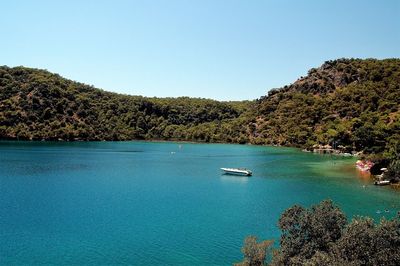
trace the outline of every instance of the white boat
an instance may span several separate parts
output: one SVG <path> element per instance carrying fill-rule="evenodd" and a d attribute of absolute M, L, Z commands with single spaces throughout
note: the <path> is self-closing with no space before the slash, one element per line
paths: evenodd
<path fill-rule="evenodd" d="M 250 176 L 252 175 L 252 171 L 249 170 L 245 168 L 221 168 L 221 170 L 223 170 L 226 174 L 241 175 Z"/>
<path fill-rule="evenodd" d="M 378 180 L 374 182 L 375 185 L 384 186 L 385 185 L 389 185 L 390 183 L 390 181 L 388 180 Z"/>

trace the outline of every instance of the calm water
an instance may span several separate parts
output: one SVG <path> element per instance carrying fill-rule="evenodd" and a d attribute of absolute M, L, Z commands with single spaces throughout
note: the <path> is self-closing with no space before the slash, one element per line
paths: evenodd
<path fill-rule="evenodd" d="M 280 235 L 276 225 L 280 213 L 295 203 L 306 205 L 314 204 L 325 198 L 330 198 L 337 202 L 348 215 L 368 215 L 379 218 L 376 211 L 388 209 L 390 213 L 380 214 L 389 216 L 400 210 L 400 194 L 386 188 L 372 186 L 368 178 L 358 176 L 353 166 L 354 159 L 310 154 L 287 148 L 213 144 L 195 144 L 128 142 L 58 143 L 0 142 L 0 265 L 50 264 L 57 265 L 113 265 L 117 264 L 144 265 L 228 265 L 241 259 L 240 247 L 245 236 L 253 234 L 263 238 L 276 238 Z M 254 176 L 249 178 L 221 175 L 219 167 L 235 167 L 244 166 L 253 170 Z"/>

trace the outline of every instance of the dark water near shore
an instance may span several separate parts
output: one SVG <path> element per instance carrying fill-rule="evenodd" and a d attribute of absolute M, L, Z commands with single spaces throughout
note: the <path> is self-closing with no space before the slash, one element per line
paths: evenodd
<path fill-rule="evenodd" d="M 88 143 L 0 142 L 0 265 L 33 265 L 37 264 L 74 265 L 228 265 L 241 259 L 240 248 L 245 236 L 252 234 L 264 238 L 279 238 L 279 233 L 276 224 L 281 212 L 295 203 L 309 206 L 327 198 L 333 199 L 350 217 L 354 215 L 368 215 L 378 219 L 383 216 L 392 217 L 400 208 L 400 193 L 385 187 L 375 187 L 367 177 L 359 176 L 354 167 L 354 158 L 333 157 L 304 153 L 294 149 L 286 148 L 216 144 L 161 143 L 139 142 L 92 142 Z M 250 168 L 255 174 L 250 178 L 221 175 L 219 167 L 241 167 Z"/>

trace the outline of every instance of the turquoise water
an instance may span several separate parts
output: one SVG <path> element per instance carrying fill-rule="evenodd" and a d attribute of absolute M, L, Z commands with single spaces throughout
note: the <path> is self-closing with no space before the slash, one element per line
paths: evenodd
<path fill-rule="evenodd" d="M 316 155 L 289 148 L 216 144 L 195 144 L 131 142 L 50 143 L 44 142 L 0 142 L 0 265 L 33 265 L 37 264 L 72 265 L 228 265 L 241 259 L 240 249 L 245 236 L 252 234 L 264 238 L 279 238 L 279 233 L 276 224 L 281 212 L 295 203 L 306 205 L 314 204 L 329 197 L 339 204 L 348 215 L 369 215 L 378 219 L 383 215 L 390 216 L 400 209 L 400 193 L 387 188 L 373 186 L 368 178 L 359 177 L 353 166 L 354 159 Z M 255 173 L 251 178 L 221 175 L 219 167 L 241 167 L 249 167 Z M 378 215 L 376 211 L 386 209 L 391 212 Z"/>

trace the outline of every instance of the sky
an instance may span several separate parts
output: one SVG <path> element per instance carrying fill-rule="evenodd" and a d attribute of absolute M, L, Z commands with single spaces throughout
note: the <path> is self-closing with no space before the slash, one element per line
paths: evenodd
<path fill-rule="evenodd" d="M 196 0 L 88 1 L 47 1 L 39 0 L 25 1 L 2 1 L 0 8 L 0 65 L 40 68 L 57 73 L 66 78 L 89 84 L 105 90 L 134 95 L 165 97 L 189 96 L 222 100 L 240 100 L 255 99 L 266 94 L 268 90 L 290 84 L 301 76 L 305 76 L 310 68 L 318 67 L 325 61 L 344 57 L 359 58 L 400 58 L 400 1 L 337 0 L 333 1 L 309 0 L 278 0 L 274 1 L 248 0 L 237 1 L 233 0 Z"/>

